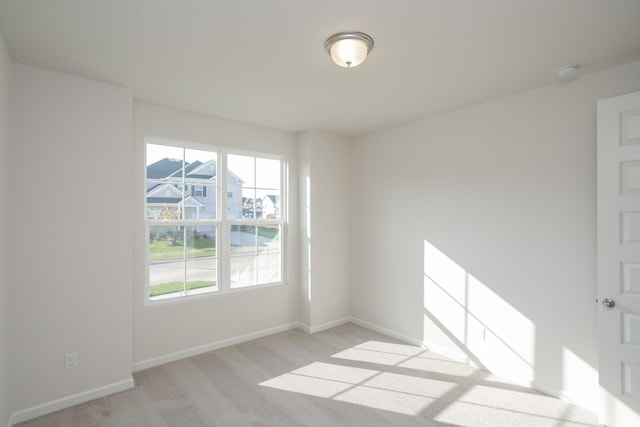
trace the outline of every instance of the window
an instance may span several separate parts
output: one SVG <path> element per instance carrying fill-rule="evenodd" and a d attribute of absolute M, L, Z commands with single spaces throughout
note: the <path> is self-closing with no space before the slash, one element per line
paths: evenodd
<path fill-rule="evenodd" d="M 207 195 L 207 191 L 206 186 L 202 185 L 193 185 L 191 188 L 191 195 L 193 196 L 202 197 L 206 197 Z"/>
<path fill-rule="evenodd" d="M 281 193 L 282 169 L 280 160 L 242 155 L 229 154 L 227 158 L 228 169 L 227 194 L 232 194 L 228 204 L 227 215 L 230 239 L 230 287 L 237 288 L 281 281 L 281 267 L 282 263 L 281 240 L 283 224 L 280 205 Z M 265 209 L 265 200 L 272 200 L 269 209 Z"/>
<path fill-rule="evenodd" d="M 148 280 L 148 298 L 153 301 L 282 282 L 282 239 L 284 224 L 282 213 L 283 159 L 256 155 L 228 154 L 222 150 L 195 148 L 186 145 L 146 138 L 146 193 L 145 197 L 147 240 Z M 220 197 L 224 190 L 227 198 Z"/>

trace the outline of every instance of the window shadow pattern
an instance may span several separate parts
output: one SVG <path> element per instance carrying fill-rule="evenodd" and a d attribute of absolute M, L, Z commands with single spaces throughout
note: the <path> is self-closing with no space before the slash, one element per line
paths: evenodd
<path fill-rule="evenodd" d="M 542 394 L 528 388 L 501 379 L 485 371 L 465 363 L 455 361 L 420 347 L 383 341 L 370 340 L 335 353 L 328 360 L 316 361 L 260 383 L 264 387 L 378 409 L 416 418 L 416 422 L 434 422 L 443 426 L 476 426 L 483 425 L 524 426 L 598 426 L 593 420 L 572 405 Z"/>

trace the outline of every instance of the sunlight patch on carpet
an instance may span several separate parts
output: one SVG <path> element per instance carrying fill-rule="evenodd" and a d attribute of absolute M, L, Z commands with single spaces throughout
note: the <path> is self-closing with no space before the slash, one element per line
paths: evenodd
<path fill-rule="evenodd" d="M 410 375 L 401 374 L 385 370 L 387 366 L 397 366 L 421 355 L 427 351 L 418 347 L 370 341 L 331 356 L 345 361 L 365 363 L 367 368 L 350 366 L 334 363 L 315 362 L 271 379 L 260 383 L 261 386 L 349 403 L 409 415 L 418 415 L 434 401 L 457 387 L 456 383 Z M 379 369 L 370 369 L 371 364 L 381 365 Z M 432 362 L 442 362 L 438 360 L 428 359 Z"/>

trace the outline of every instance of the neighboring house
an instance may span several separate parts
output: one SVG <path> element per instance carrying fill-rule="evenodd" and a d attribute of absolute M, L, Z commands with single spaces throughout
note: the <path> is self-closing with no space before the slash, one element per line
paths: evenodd
<path fill-rule="evenodd" d="M 280 195 L 266 195 L 262 200 L 262 211 L 265 218 L 270 219 L 279 218 L 280 212 Z"/>
<path fill-rule="evenodd" d="M 200 219 L 200 211 L 205 209 L 205 205 L 193 197 L 189 196 L 183 199 L 183 195 L 178 185 L 168 184 L 159 184 L 147 191 L 147 217 L 151 219 L 180 219 L 180 212 L 184 211 L 185 214 L 184 219 Z"/>
<path fill-rule="evenodd" d="M 262 200 L 258 199 L 243 197 L 242 200 L 242 208 L 243 218 L 262 218 L 263 214 L 263 209 Z"/>
<path fill-rule="evenodd" d="M 217 185 L 216 166 L 215 160 L 210 160 L 206 162 L 196 161 L 184 164 L 184 182 L 183 177 L 183 160 L 164 158 L 147 166 L 147 218 L 152 219 L 166 219 L 179 218 L 183 211 L 185 220 L 214 219 L 217 207 L 215 186 Z M 227 177 L 227 204 L 230 218 L 241 218 L 243 213 L 242 196 L 242 186 L 244 182 L 230 170 Z"/>

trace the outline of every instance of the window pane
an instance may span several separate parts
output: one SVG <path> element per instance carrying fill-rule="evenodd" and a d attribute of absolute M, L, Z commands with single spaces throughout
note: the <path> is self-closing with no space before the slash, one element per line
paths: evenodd
<path fill-rule="evenodd" d="M 184 247 L 184 227 L 178 226 L 155 226 L 150 228 L 149 235 L 149 289 L 151 299 L 158 299 L 170 296 L 176 296 L 184 292 L 184 278 L 185 270 Z"/>
<path fill-rule="evenodd" d="M 216 219 L 216 192 L 217 154 L 213 152 L 200 150 L 186 149 L 185 152 L 185 219 L 193 220 L 208 219 Z M 186 208 L 191 205 L 191 209 Z"/>
<path fill-rule="evenodd" d="M 260 208 L 260 216 L 257 218 L 272 219 L 281 219 L 281 201 L 280 194 L 278 190 L 256 190 L 257 199 L 259 200 Z"/>
<path fill-rule="evenodd" d="M 249 253 L 254 254 L 256 253 L 256 226 L 244 225 L 232 225 L 230 228 L 230 235 L 231 253 L 240 255 Z"/>
<path fill-rule="evenodd" d="M 227 219 L 240 219 L 245 218 L 252 219 L 256 217 L 255 206 L 255 161 L 254 157 L 235 155 L 228 155 L 227 160 L 228 169 L 227 182 Z"/>
<path fill-rule="evenodd" d="M 256 193 L 254 188 L 242 188 L 242 218 L 249 219 L 261 218 L 262 213 L 262 201 L 256 197 Z"/>
<path fill-rule="evenodd" d="M 146 144 L 146 151 L 147 179 L 164 179 L 171 176 L 177 177 L 181 177 L 181 172 L 183 157 L 183 148 L 152 144 Z"/>
<path fill-rule="evenodd" d="M 212 184 L 204 184 L 193 181 L 187 181 L 184 204 L 185 204 L 185 219 L 190 220 L 195 220 L 216 219 L 216 186 Z"/>
<path fill-rule="evenodd" d="M 243 225 L 233 225 L 231 229 L 231 258 L 230 262 L 231 272 L 231 288 L 237 288 L 262 284 L 273 283 L 281 281 L 281 240 L 280 225 L 253 226 Z"/>
<path fill-rule="evenodd" d="M 185 161 L 187 165 L 185 172 L 185 177 L 188 178 L 195 176 L 204 179 L 209 179 L 216 176 L 217 162 L 216 164 L 217 154 L 215 151 L 210 151 L 190 149 L 185 149 Z"/>
<path fill-rule="evenodd" d="M 281 281 L 281 247 L 280 238 L 281 234 L 279 225 L 267 226 L 258 227 L 258 236 L 257 240 L 258 246 L 258 277 L 257 284 L 273 283 Z"/>
<path fill-rule="evenodd" d="M 281 160 L 244 156 L 228 155 L 230 171 L 228 181 L 228 206 L 227 219 L 278 219 L 282 218 L 281 201 Z M 242 194 L 242 214 L 239 210 L 240 203 L 236 197 L 240 190 Z M 231 173 L 231 168 L 235 168 L 235 172 Z"/>
<path fill-rule="evenodd" d="M 186 226 L 186 292 L 191 295 L 201 293 L 210 292 L 218 290 L 217 283 L 217 272 L 216 229 L 214 225 L 198 226 Z"/>
<path fill-rule="evenodd" d="M 256 158 L 256 187 L 271 189 L 280 189 L 280 179 L 281 169 L 279 160 L 262 158 Z"/>
<path fill-rule="evenodd" d="M 231 284 L 231 288 L 236 288 L 256 285 L 256 263 L 257 259 L 256 248 L 256 235 L 257 227 L 245 225 L 234 225 L 230 227 L 231 258 L 230 262 Z"/>
<path fill-rule="evenodd" d="M 228 180 L 227 184 L 230 186 L 238 186 L 255 187 L 255 161 L 254 157 L 235 155 L 231 154 L 227 156 Z"/>
<path fill-rule="evenodd" d="M 233 289 L 257 285 L 256 278 L 256 265 L 257 255 L 246 254 L 245 255 L 233 256 L 231 257 L 230 262 L 231 280 L 230 287 Z"/>
<path fill-rule="evenodd" d="M 246 200 L 243 194 L 243 189 L 240 187 L 227 187 L 227 219 L 239 219 L 243 218 L 245 208 L 245 204 Z"/>
<path fill-rule="evenodd" d="M 146 187 L 147 219 L 181 219 L 183 211 L 182 205 L 183 199 L 182 189 L 183 149 L 179 147 L 174 147 L 152 144 L 146 144 L 146 176 L 147 180 Z"/>

